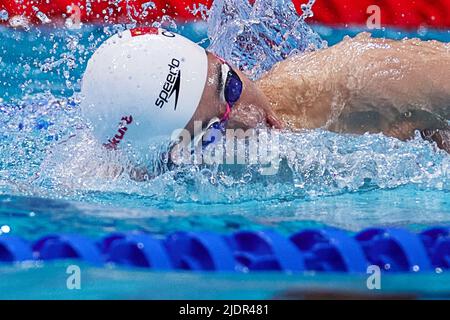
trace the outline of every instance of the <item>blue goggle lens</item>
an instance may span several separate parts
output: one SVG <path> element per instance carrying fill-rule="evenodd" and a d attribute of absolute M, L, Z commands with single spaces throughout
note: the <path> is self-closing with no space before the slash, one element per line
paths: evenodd
<path fill-rule="evenodd" d="M 226 101 L 231 104 L 235 103 L 240 97 L 242 92 L 243 85 L 241 80 L 237 74 L 233 71 L 232 70 L 228 72 L 227 79 L 224 90 L 224 96 Z"/>

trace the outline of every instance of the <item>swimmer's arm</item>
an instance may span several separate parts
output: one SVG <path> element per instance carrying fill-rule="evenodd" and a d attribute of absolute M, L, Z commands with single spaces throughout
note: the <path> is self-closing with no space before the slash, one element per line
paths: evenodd
<path fill-rule="evenodd" d="M 450 45 L 435 41 L 422 41 L 415 39 L 399 41 L 380 39 L 375 39 L 362 35 L 353 40 L 349 40 L 336 49 L 338 54 L 347 54 L 349 61 L 349 66 L 343 69 L 339 78 L 342 83 L 342 87 L 346 86 L 351 104 L 356 107 L 363 105 L 368 105 L 375 109 L 381 106 L 391 107 L 401 112 L 416 110 L 427 111 L 450 120 Z"/>
<path fill-rule="evenodd" d="M 374 39 L 361 36 L 354 43 L 344 44 L 347 53 L 354 55 L 352 59 L 355 63 L 344 73 L 341 78 L 347 88 L 348 96 L 348 102 L 341 115 L 340 121 L 336 122 L 338 128 L 357 133 L 366 132 L 382 132 L 387 135 L 406 140 L 414 136 L 415 130 L 438 129 L 448 129 L 447 120 L 450 120 L 450 68 L 450 53 L 448 45 L 435 41 L 426 42 L 418 40 L 409 40 L 399 41 Z M 359 120 L 355 120 L 355 115 L 363 117 Z"/>
<path fill-rule="evenodd" d="M 259 83 L 262 88 L 271 100 L 276 112 L 286 121 L 298 128 L 323 128 L 339 132 L 357 133 L 372 132 L 381 132 L 404 139 L 413 135 L 415 125 L 421 127 L 437 126 L 450 116 L 450 45 L 437 42 L 423 42 L 418 40 L 398 41 L 371 38 L 365 33 L 353 39 L 347 39 L 332 47 L 320 51 L 293 57 L 274 67 Z M 400 130 L 390 130 L 398 122 L 404 122 L 401 116 L 409 115 L 409 111 L 416 111 L 416 123 L 412 125 L 403 123 Z"/>

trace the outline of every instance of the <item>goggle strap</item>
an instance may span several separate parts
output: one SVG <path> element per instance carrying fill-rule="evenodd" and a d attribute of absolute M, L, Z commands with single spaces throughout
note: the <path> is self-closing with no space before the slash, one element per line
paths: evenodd
<path fill-rule="evenodd" d="M 228 102 L 227 105 L 226 110 L 224 114 L 220 120 L 222 122 L 228 121 L 229 117 L 231 110 L 231 106 Z"/>
<path fill-rule="evenodd" d="M 208 130 L 214 126 L 214 124 L 222 122 L 221 121 L 219 118 L 215 117 L 214 118 L 210 120 L 205 130 L 202 130 L 202 132 L 196 136 L 194 138 L 194 146 L 197 146 L 202 141 L 203 137 L 207 132 Z"/>

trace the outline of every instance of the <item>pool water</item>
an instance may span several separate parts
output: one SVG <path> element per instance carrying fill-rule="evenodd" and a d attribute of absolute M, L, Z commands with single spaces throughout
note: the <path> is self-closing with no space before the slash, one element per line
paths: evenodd
<path fill-rule="evenodd" d="M 276 176 L 261 176 L 257 168 L 250 166 L 231 172 L 222 167 L 190 168 L 186 171 L 167 173 L 150 182 L 138 183 L 124 177 L 102 178 L 95 170 L 102 162 L 102 157 L 93 152 L 96 148 L 79 113 L 77 92 L 88 58 L 105 37 L 117 31 L 113 26 L 99 28 L 85 25 L 81 31 L 46 29 L 25 31 L 0 29 L 0 225 L 2 232 L 33 240 L 50 233 L 75 233 L 97 238 L 111 232 L 137 230 L 163 235 L 176 231 L 206 230 L 224 233 L 245 229 L 274 229 L 287 235 L 305 228 L 331 226 L 354 232 L 370 226 L 401 226 L 417 232 L 431 226 L 450 225 L 450 156 L 417 137 L 408 143 L 378 135 L 344 136 L 318 130 L 296 133 L 284 132 L 281 137 L 283 161 Z M 0 298 L 251 298 L 283 297 L 288 292 L 303 292 L 306 288 L 366 291 L 366 275 L 283 274 L 269 273 L 238 274 L 191 273 L 165 273 L 109 266 L 105 269 L 82 264 L 82 291 L 66 289 L 66 267 L 75 261 L 60 261 L 53 263 L 29 263 L 0 266 Z M 383 278 L 383 292 L 417 292 L 426 297 L 450 296 L 450 276 L 445 273 L 407 275 L 388 275 Z M 450 42 L 449 31 L 426 30 L 410 33 L 387 29 L 374 32 L 374 36 L 401 39 L 404 35 Z M 356 28 L 334 29 L 323 26 L 314 26 L 314 30 L 331 45 L 362 30 Z M 197 41 L 206 38 L 206 26 L 200 23 L 178 27 L 178 31 Z M 89 175 L 80 169 L 90 165 L 95 169 Z"/>
<path fill-rule="evenodd" d="M 367 277 L 363 275 L 321 274 L 312 274 L 290 275 L 278 273 L 229 274 L 225 273 L 165 273 L 115 268 L 99 269 L 73 261 L 71 262 L 59 262 L 42 266 L 17 266 L 0 268 L 1 281 L 0 299 L 227 299 L 262 299 L 308 297 L 307 293 L 316 292 L 327 298 L 331 292 L 345 293 L 353 292 L 355 297 L 374 296 L 381 294 L 396 294 L 397 297 L 434 299 L 449 298 L 449 274 L 439 274 L 393 275 L 382 277 L 381 290 L 368 291 L 366 285 Z M 66 286 L 67 275 L 66 271 L 67 265 L 76 263 L 81 269 L 81 290 L 68 290 Z"/>

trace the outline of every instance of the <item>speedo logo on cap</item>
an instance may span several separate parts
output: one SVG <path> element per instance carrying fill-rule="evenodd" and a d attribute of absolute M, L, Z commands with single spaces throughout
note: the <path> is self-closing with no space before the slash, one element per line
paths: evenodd
<path fill-rule="evenodd" d="M 176 110 L 177 106 L 180 87 L 181 79 L 180 60 L 173 58 L 169 65 L 168 63 L 169 71 L 162 89 L 159 94 L 155 102 L 155 105 L 161 108 L 167 103 L 175 92 L 175 99 L 174 110 Z"/>

